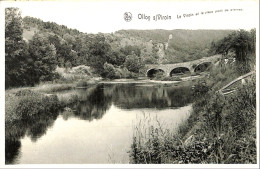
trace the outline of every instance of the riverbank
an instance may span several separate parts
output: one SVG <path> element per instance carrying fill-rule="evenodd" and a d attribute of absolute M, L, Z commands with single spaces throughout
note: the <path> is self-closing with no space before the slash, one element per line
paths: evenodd
<path fill-rule="evenodd" d="M 256 157 L 256 84 L 255 77 L 253 77 L 248 80 L 246 85 L 237 85 L 236 90 L 230 95 L 222 95 L 212 89 L 217 88 L 214 86 L 208 86 L 207 83 L 212 79 L 206 80 L 202 83 L 197 83 L 193 88 L 193 96 L 195 100 L 192 106 L 193 109 L 188 119 L 179 127 L 178 132 L 174 132 L 161 127 L 149 126 L 146 131 L 152 131 L 150 135 L 145 139 L 141 136 L 145 134 L 141 133 L 137 129 L 137 133 L 133 138 L 130 154 L 131 162 L 136 164 L 151 163 L 157 164 L 162 163 L 189 164 L 194 163 L 235 164 L 233 163 L 245 164 L 243 163 L 251 164 L 249 163 L 255 164 L 257 160 Z M 222 81 L 226 82 L 227 78 Z"/>
<path fill-rule="evenodd" d="M 15 121 L 26 120 L 30 120 L 30 118 L 38 114 L 58 111 L 61 107 L 60 101 L 58 99 L 56 95 L 47 96 L 38 92 L 34 92 L 34 91 L 28 89 L 24 89 L 13 93 L 6 93 L 5 96 L 5 123 L 7 124 L 12 123 Z"/>
<path fill-rule="evenodd" d="M 32 114 L 37 114 L 37 106 L 39 106 L 39 112 L 44 111 L 44 107 L 46 107 L 46 112 L 50 109 L 59 108 L 65 108 L 70 105 L 80 100 L 79 93 L 73 89 L 82 88 L 89 90 L 93 90 L 91 89 L 100 83 L 106 84 L 135 83 L 142 85 L 153 85 L 151 86 L 161 85 L 169 87 L 185 86 L 189 86 L 196 81 L 196 79 L 181 81 L 160 81 L 145 79 L 135 80 L 137 79 L 127 79 L 107 80 L 103 80 L 100 78 L 86 78 L 82 79 L 74 80 L 73 82 L 67 83 L 69 81 L 50 82 L 46 83 L 42 83 L 34 87 L 25 87 L 9 89 L 5 91 L 5 101 L 6 113 L 5 111 L 6 121 L 8 122 L 21 119 L 27 119 L 25 118 L 34 115 Z M 51 103 L 53 100 L 53 104 Z"/>
<path fill-rule="evenodd" d="M 73 103 L 77 101 L 77 96 L 74 94 L 67 94 L 65 98 L 62 94 L 55 94 L 58 92 L 67 91 L 75 89 L 79 86 L 84 85 L 84 87 L 90 87 L 96 85 L 100 80 L 100 78 L 93 78 L 85 77 L 77 78 L 73 77 L 73 81 L 70 79 L 63 79 L 58 81 L 41 83 L 33 87 L 22 87 L 5 90 L 5 121 L 8 122 L 16 120 L 21 120 L 38 113 L 49 111 L 51 109 L 56 111 L 67 106 L 68 105 Z"/>
<path fill-rule="evenodd" d="M 81 163 L 87 164 L 96 163 L 129 163 L 128 151 L 131 145 L 131 140 L 133 132 L 132 125 L 139 123 L 138 118 L 143 116 L 152 118 L 151 124 L 156 124 L 158 120 L 171 128 L 176 127 L 184 120 L 188 117 L 191 107 L 190 92 L 189 88 L 176 87 L 176 88 L 162 86 L 141 86 L 138 84 L 100 84 L 86 89 L 80 89 L 60 92 L 63 93 L 78 94 L 79 100 L 78 102 L 69 106 L 65 109 L 52 114 L 48 114 L 39 116 L 34 116 L 33 122 L 28 124 L 26 120 L 15 125 L 9 125 L 6 133 L 10 135 L 7 141 L 9 144 L 7 153 L 13 152 L 12 147 L 14 144 L 13 138 L 17 138 L 17 142 L 21 143 L 17 152 L 20 155 L 9 158 L 14 160 L 9 164 L 51 163 L 55 164 L 61 162 L 59 157 L 67 153 L 71 154 L 75 154 L 73 159 L 70 155 L 64 157 L 63 161 L 74 164 Z M 23 126 L 24 135 L 16 137 L 17 132 L 21 133 L 20 126 Z M 40 151 L 30 151 L 41 147 L 45 147 Z M 40 161 L 40 157 L 45 159 Z M 30 159 L 30 155 L 34 157 Z M 94 144 L 99 146 L 92 146 Z M 91 158 L 88 158 L 90 154 Z"/>
<path fill-rule="evenodd" d="M 209 90 L 210 88 L 207 84 L 198 79 L 194 79 L 189 81 L 171 82 L 151 81 L 147 84 L 146 80 L 139 80 L 119 79 L 121 80 L 105 81 L 100 80 L 85 86 L 81 86 L 90 93 L 93 89 L 95 92 L 97 83 L 132 83 L 136 82 L 141 86 L 162 86 L 168 89 L 174 89 L 179 90 L 177 86 L 181 87 L 186 86 L 193 86 L 193 97 L 195 97 L 195 101 L 192 106 L 193 110 L 190 114 L 189 118 L 182 123 L 177 132 L 173 132 L 160 126 L 148 126 L 147 131 L 152 134 L 145 138 L 135 137 L 133 139 L 130 155 L 131 163 L 256 163 L 255 130 L 256 128 L 255 123 L 255 79 L 249 80 L 246 86 L 238 86 L 238 90 L 228 97 L 221 95 Z M 6 93 L 6 125 L 10 126 L 18 121 L 33 121 L 39 115 L 44 116 L 45 113 L 49 115 L 57 115 L 58 111 L 77 101 L 83 101 L 79 97 L 80 91 L 74 90 L 77 86 L 68 90 L 64 86 L 64 92 L 54 88 L 63 84 L 54 84 L 53 87 L 47 87 L 21 88 L 23 90 L 13 89 Z M 184 91 L 177 91 L 181 94 L 175 94 L 182 103 L 181 98 Z M 138 136 L 142 136 L 142 133 L 137 132 Z M 69 107 L 66 111 L 70 111 Z"/>

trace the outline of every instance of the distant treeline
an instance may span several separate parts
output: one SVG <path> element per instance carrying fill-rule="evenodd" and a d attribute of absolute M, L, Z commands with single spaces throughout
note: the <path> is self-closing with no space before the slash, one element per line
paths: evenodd
<path fill-rule="evenodd" d="M 145 57 L 150 55 L 151 57 L 146 58 L 146 60 L 152 62 L 157 62 L 153 60 L 158 59 L 164 63 L 176 63 L 194 60 L 199 59 L 205 57 L 211 56 L 214 52 L 211 48 L 211 43 L 215 41 L 215 42 L 223 38 L 232 32 L 232 30 L 185 30 L 181 29 L 171 30 L 162 30 L 122 30 L 115 32 L 115 35 L 122 36 L 127 39 L 131 38 L 133 43 L 139 43 L 138 40 L 142 42 L 138 45 L 142 47 L 142 52 Z M 151 41 L 153 46 L 153 50 L 149 52 L 149 43 L 143 43 Z M 163 50 L 164 54 L 156 51 Z"/>

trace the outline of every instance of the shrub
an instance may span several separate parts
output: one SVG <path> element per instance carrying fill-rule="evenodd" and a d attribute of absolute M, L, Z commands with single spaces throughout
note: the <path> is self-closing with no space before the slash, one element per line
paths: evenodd
<path fill-rule="evenodd" d="M 203 116 L 203 127 L 204 132 L 200 133 L 207 138 L 212 138 L 212 142 L 217 142 L 216 149 L 213 153 L 215 157 L 214 159 L 214 163 L 256 163 L 256 146 L 255 142 L 256 138 L 256 103 L 255 86 L 255 82 L 254 78 L 245 86 L 240 86 L 236 92 L 231 95 L 227 96 L 223 96 L 217 93 L 209 93 L 205 106 L 202 106 L 204 111 Z"/>
<path fill-rule="evenodd" d="M 205 81 L 198 81 L 197 84 L 195 84 L 192 88 L 193 93 L 192 91 L 192 93 L 195 98 L 197 99 L 201 99 L 201 97 L 203 97 L 210 89 L 210 88 L 206 83 Z"/>
<path fill-rule="evenodd" d="M 27 120 L 31 118 L 31 117 L 40 113 L 49 113 L 57 111 L 60 107 L 60 105 L 58 99 L 56 95 L 52 95 L 48 96 L 29 90 L 22 90 L 12 95 L 7 95 L 6 98 L 6 104 L 5 102 L 6 108 L 6 122 L 11 122 L 15 120 Z"/>
<path fill-rule="evenodd" d="M 130 71 L 135 73 L 139 73 L 139 71 L 143 66 L 142 60 L 139 58 L 141 57 L 139 57 L 134 54 L 130 55 L 127 56 L 124 64 L 126 68 Z"/>
<path fill-rule="evenodd" d="M 116 68 L 116 69 L 120 74 L 121 78 L 129 78 L 131 76 L 131 72 L 125 68 L 119 69 L 121 68 Z"/>
<path fill-rule="evenodd" d="M 83 65 L 79 65 L 81 66 L 74 67 L 72 68 L 71 73 L 76 74 L 85 74 L 89 76 L 92 76 L 91 69 L 90 67 Z"/>
<path fill-rule="evenodd" d="M 255 124 L 254 123 L 256 119 L 256 113 L 255 115 L 256 105 L 256 89 L 255 76 L 248 84 L 240 87 L 238 89 L 234 94 L 229 97 L 226 98 L 226 104 L 228 105 L 226 118 L 231 119 L 229 124 L 233 129 L 233 131 L 237 133 L 236 134 L 240 135 L 244 133 L 250 132 L 248 129 L 254 128 Z"/>
<path fill-rule="evenodd" d="M 102 77 L 112 79 L 116 79 L 121 77 L 121 75 L 119 71 L 111 64 L 109 63 L 105 63 L 104 66 L 104 70 L 102 74 Z"/>
<path fill-rule="evenodd" d="M 227 65 L 223 66 L 217 66 L 212 68 L 210 72 L 210 76 L 209 79 L 206 80 L 208 84 L 213 88 L 211 89 L 218 90 L 222 87 L 223 87 L 223 84 L 227 84 L 236 78 L 239 77 L 239 73 L 237 71 L 235 66 L 233 65 Z"/>
<path fill-rule="evenodd" d="M 131 147 L 130 154 L 130 163 L 141 164 L 150 164 L 173 163 L 177 164 L 200 163 L 205 161 L 214 150 L 215 145 L 208 140 L 189 142 L 182 142 L 177 138 L 175 133 L 171 133 L 169 129 L 165 129 L 160 126 L 157 127 L 151 126 L 145 132 L 150 134 L 146 137 L 145 133 L 140 133 L 141 131 L 139 127 L 137 130 L 137 134 L 133 137 L 133 141 Z"/>

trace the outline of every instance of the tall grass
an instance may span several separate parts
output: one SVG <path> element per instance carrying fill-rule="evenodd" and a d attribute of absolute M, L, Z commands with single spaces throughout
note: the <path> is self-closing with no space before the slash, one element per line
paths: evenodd
<path fill-rule="evenodd" d="M 135 127 L 131 149 L 129 153 L 130 157 L 130 163 L 139 164 L 163 164 L 174 163 L 178 164 L 187 163 L 198 163 L 206 158 L 208 153 L 212 151 L 210 146 L 208 143 L 196 141 L 197 142 L 192 142 L 188 141 L 184 142 L 179 138 L 178 132 L 167 126 L 163 123 L 156 119 L 156 123 L 153 123 L 154 119 L 148 116 L 146 118 L 140 119 Z"/>
<path fill-rule="evenodd" d="M 205 79 L 193 87 L 193 96 L 196 98 L 193 104 L 193 110 L 190 116 L 178 129 L 177 133 L 167 129 L 150 125 L 146 129 L 142 130 L 138 129 L 136 134 L 133 137 L 130 154 L 131 163 L 175 163 L 179 164 L 186 163 L 202 163 L 245 164 L 256 163 L 256 89 L 255 76 L 245 85 L 236 86 L 238 87 L 237 91 L 230 95 L 224 96 L 215 91 L 221 86 L 218 84 L 208 84 L 213 79 Z M 217 75 L 223 82 L 227 82 L 238 75 L 234 74 L 229 76 L 225 76 Z M 230 74 L 234 70 L 223 71 L 226 75 Z"/>
<path fill-rule="evenodd" d="M 75 84 L 73 83 L 69 84 L 40 84 L 40 85 L 36 87 L 35 91 L 45 93 L 51 93 L 65 90 L 69 90 L 75 88 Z"/>
<path fill-rule="evenodd" d="M 211 138 L 211 142 L 216 143 L 216 148 L 212 156 L 211 162 L 216 163 L 256 163 L 256 143 L 255 145 L 256 137 L 256 109 L 255 78 L 252 78 L 250 82 L 246 85 L 241 85 L 236 92 L 229 96 L 223 96 L 214 92 L 210 92 L 205 94 L 204 98 L 194 103 L 194 107 L 200 109 L 201 119 L 202 124 L 199 131 L 195 131 L 192 133 L 200 133 L 196 135 L 196 139 L 200 140 L 204 138 Z M 203 104 L 203 100 L 207 100 L 207 104 Z"/>

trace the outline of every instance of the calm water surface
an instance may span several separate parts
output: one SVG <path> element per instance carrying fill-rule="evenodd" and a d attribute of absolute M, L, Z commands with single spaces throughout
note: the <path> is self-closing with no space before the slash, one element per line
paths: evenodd
<path fill-rule="evenodd" d="M 78 103 L 70 106 L 70 110 L 54 113 L 39 115 L 35 118 L 33 122 L 18 122 L 10 126 L 6 126 L 6 164 L 67 164 L 71 163 L 80 164 L 113 163 L 129 163 L 128 152 L 131 145 L 134 127 L 139 125 L 140 119 L 147 118 L 151 119 L 150 124 L 156 125 L 157 120 L 166 127 L 174 130 L 181 122 L 187 118 L 191 109 L 191 104 L 192 100 L 190 91 L 190 87 L 165 87 L 161 85 L 129 84 L 101 84 L 87 89 L 82 89 L 70 91 L 78 96 L 80 100 Z"/>

